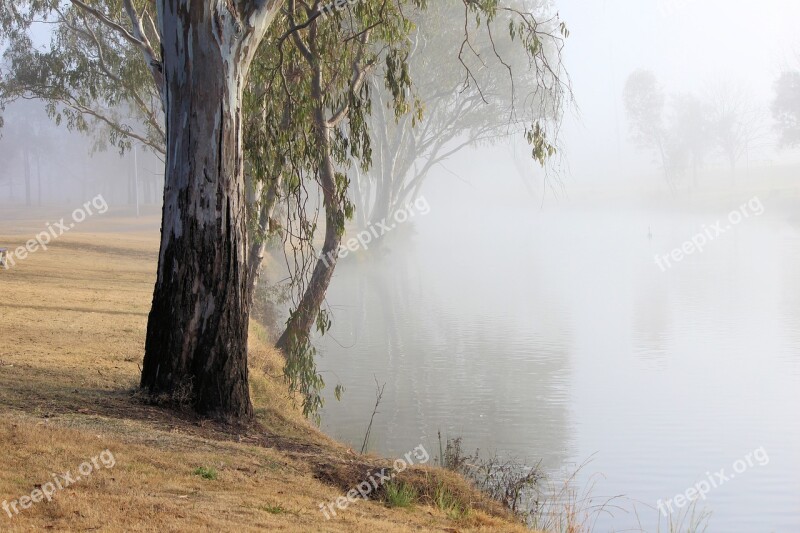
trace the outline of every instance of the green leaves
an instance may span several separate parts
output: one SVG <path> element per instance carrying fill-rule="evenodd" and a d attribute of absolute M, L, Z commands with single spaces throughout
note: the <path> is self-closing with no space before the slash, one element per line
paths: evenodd
<path fill-rule="evenodd" d="M 532 158 L 541 165 L 545 164 L 547 160 L 554 156 L 557 152 L 556 147 L 550 143 L 546 131 L 538 121 L 530 127 L 526 129 L 525 138 L 532 148 Z"/>
<path fill-rule="evenodd" d="M 302 407 L 304 416 L 312 418 L 318 425 L 320 421 L 318 411 L 324 404 L 321 392 L 325 385 L 322 376 L 317 373 L 315 362 L 316 350 L 307 338 L 294 336 L 291 340 L 286 354 L 287 358 L 284 368 L 284 375 L 287 380 L 290 392 L 300 394 L 302 398 Z"/>

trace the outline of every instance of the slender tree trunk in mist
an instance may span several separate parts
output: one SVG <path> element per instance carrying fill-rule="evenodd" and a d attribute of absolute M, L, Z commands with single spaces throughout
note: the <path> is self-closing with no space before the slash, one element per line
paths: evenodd
<path fill-rule="evenodd" d="M 383 162 L 377 182 L 377 188 L 374 207 L 369 218 L 369 222 L 374 223 L 385 219 L 388 215 L 392 201 L 391 193 L 392 191 L 392 180 L 395 178 L 393 165 L 392 154 L 389 154 L 387 158 Z"/>
<path fill-rule="evenodd" d="M 344 223 L 345 216 L 338 202 L 335 171 L 331 155 L 331 133 L 325 117 L 325 110 L 323 106 L 323 94 L 319 71 L 312 82 L 312 96 L 318 104 L 314 112 L 314 127 L 318 145 L 323 153 L 323 159 L 320 171 L 320 184 L 323 191 L 323 202 L 325 210 L 326 224 L 325 239 L 321 253 L 305 291 L 297 308 L 292 314 L 283 333 L 276 344 L 278 348 L 286 352 L 290 351 L 293 344 L 307 340 L 313 327 L 324 299 L 338 259 L 338 252 L 342 237 L 341 229 Z"/>
<path fill-rule="evenodd" d="M 31 196 L 31 178 L 30 157 L 30 153 L 27 146 L 23 148 L 24 167 L 25 189 L 26 206 L 29 207 L 32 205 Z"/>
<path fill-rule="evenodd" d="M 129 166 L 128 168 L 127 191 L 127 203 L 130 207 L 134 205 L 133 189 L 134 189 L 134 172 L 133 167 Z"/>
<path fill-rule="evenodd" d="M 250 282 L 248 292 L 248 300 L 251 306 L 254 304 L 254 299 L 267 246 L 271 223 L 276 208 L 282 191 L 284 178 L 281 165 L 277 163 L 272 169 L 271 175 L 268 177 L 267 188 L 265 193 L 263 179 L 254 178 L 250 181 L 252 185 L 251 196 L 248 202 L 251 208 L 258 210 L 258 218 L 256 222 L 256 229 L 258 237 L 251 245 L 248 257 L 248 270 Z M 293 110 L 289 105 L 284 108 L 281 124 L 282 129 L 288 129 L 291 124 Z M 263 122 L 267 121 L 267 107 L 262 105 L 260 117 Z"/>
<path fill-rule="evenodd" d="M 158 0 L 164 79 L 163 96 L 167 129 L 165 183 L 161 241 L 156 284 L 148 324 L 141 386 L 154 395 L 165 395 L 176 400 L 190 400 L 196 412 L 229 420 L 249 420 L 253 413 L 248 384 L 247 349 L 249 315 L 245 184 L 243 174 L 241 103 L 249 66 L 257 47 L 282 1 L 260 0 L 225 3 L 195 0 Z"/>
<path fill-rule="evenodd" d="M 248 301 L 252 306 L 259 279 L 261 269 L 266 251 L 267 243 L 267 238 L 270 228 L 270 223 L 276 207 L 282 184 L 283 177 L 280 173 L 272 181 L 266 194 L 259 204 L 259 212 L 257 224 L 257 229 L 260 239 L 253 241 L 250 246 L 250 250 L 248 256 L 248 279 L 250 280 L 248 290 Z M 259 189 L 255 194 L 260 196 L 261 192 Z"/>
<path fill-rule="evenodd" d="M 41 160 L 39 151 L 37 149 L 36 154 L 36 158 L 37 180 L 37 206 L 41 207 L 42 203 L 42 193 L 41 170 Z"/>

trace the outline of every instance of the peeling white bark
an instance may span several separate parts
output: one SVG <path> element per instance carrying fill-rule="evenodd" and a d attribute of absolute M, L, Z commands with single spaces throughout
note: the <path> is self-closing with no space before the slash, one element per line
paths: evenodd
<path fill-rule="evenodd" d="M 249 318 L 247 251 L 246 204 L 243 170 L 241 103 L 247 73 L 255 51 L 281 2 L 226 2 L 206 0 L 158 0 L 158 9 L 163 53 L 164 105 L 167 128 L 167 156 L 161 244 L 157 279 L 149 321 L 142 384 L 153 392 L 171 392 L 191 383 L 197 410 L 239 417 L 252 415 L 247 382 L 247 333 Z M 241 18 L 260 24 L 243 26 Z"/>

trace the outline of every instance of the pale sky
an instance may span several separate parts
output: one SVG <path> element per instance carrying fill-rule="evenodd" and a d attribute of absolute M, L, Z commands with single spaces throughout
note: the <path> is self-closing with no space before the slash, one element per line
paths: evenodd
<path fill-rule="evenodd" d="M 565 140 L 572 173 L 578 181 L 585 180 L 587 172 L 628 163 L 626 158 L 630 148 L 627 142 L 628 132 L 622 107 L 621 94 L 627 76 L 636 68 L 647 68 L 655 73 L 668 93 L 697 90 L 720 79 L 734 80 L 750 88 L 760 102 L 769 106 L 772 85 L 780 70 L 800 49 L 797 25 L 800 20 L 800 2 L 785 0 L 767 0 L 756 2 L 709 0 L 556 0 L 556 5 L 572 33 L 567 42 L 566 57 L 580 111 L 580 125 L 569 124 Z"/>

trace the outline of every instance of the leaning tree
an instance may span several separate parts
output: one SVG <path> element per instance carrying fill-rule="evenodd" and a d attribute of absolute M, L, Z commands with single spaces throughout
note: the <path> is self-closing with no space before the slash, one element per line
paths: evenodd
<path fill-rule="evenodd" d="M 348 172 L 354 162 L 363 169 L 370 168 L 372 151 L 367 120 L 371 107 L 368 79 L 375 75 L 378 62 L 390 66 L 380 73 L 385 83 L 395 88 L 392 109 L 400 116 L 409 106 L 410 81 L 401 58 L 407 54 L 409 26 L 397 4 L 377 1 L 360 3 L 360 9 L 339 9 L 320 17 L 324 4 L 307 5 L 288 0 L 285 11 L 287 25 L 275 24 L 268 37 L 273 46 L 265 47 L 257 56 L 250 81 L 252 88 L 247 97 L 253 110 L 246 123 L 245 158 L 258 185 L 252 193 L 261 196 L 261 209 L 254 223 L 261 227 L 260 235 L 268 235 L 273 228 L 283 236 L 284 250 L 292 280 L 290 288 L 295 301 L 286 328 L 276 344 L 286 353 L 285 373 L 291 389 L 302 392 L 305 413 L 314 414 L 322 401 L 319 393 L 324 383 L 316 371 L 309 335 L 314 324 L 324 324 L 326 319 L 320 316 L 320 308 L 336 263 L 334 253 L 339 248 L 346 220 L 352 216 L 353 208 L 348 195 L 349 185 Z M 319 198 L 324 214 L 322 260 L 314 249 L 319 208 L 307 212 L 307 205 Z M 259 251 L 251 256 L 251 271 L 255 276 L 265 249 L 262 241 Z M 281 222 L 273 216 L 277 196 L 283 196 L 284 218 Z M 280 139 L 276 146 L 266 139 Z"/>
<path fill-rule="evenodd" d="M 333 152 L 331 175 L 339 168 L 344 188 L 322 185 L 326 225 L 323 245 L 310 269 L 296 268 L 303 290 L 276 345 L 289 354 L 289 364 L 313 359 L 313 350 L 308 341 L 314 325 L 323 333 L 330 325 L 329 314 L 321 307 L 337 262 L 346 217 L 353 211 L 349 197 L 353 197 L 361 220 L 379 221 L 416 194 L 431 168 L 466 146 L 503 139 L 514 133 L 523 135 L 531 144 L 533 158 L 543 164 L 556 151 L 551 141 L 558 126 L 564 102 L 569 95 L 569 86 L 561 60 L 561 49 L 568 32 L 564 24 L 541 2 L 510 2 L 487 12 L 455 0 L 431 6 L 413 16 L 414 27 L 376 36 L 374 50 L 385 52 L 386 60 L 378 63 L 375 51 L 361 56 L 362 61 L 345 61 L 353 67 L 352 81 L 358 81 L 364 102 L 351 108 L 356 114 L 338 128 L 343 112 L 332 110 L 327 122 L 330 130 L 345 143 Z M 310 48 L 298 33 L 293 40 L 302 50 Z M 318 39 L 316 22 L 311 23 L 308 39 Z M 329 153 L 322 137 L 316 145 L 321 154 Z M 348 157 L 358 161 L 349 176 L 345 172 L 350 166 Z M 365 36 L 351 28 L 340 33 Z M 406 43 L 397 53 L 390 45 Z M 373 27 L 367 19 L 359 26 L 369 28 Z M 326 93 L 336 94 L 329 81 Z M 313 370 L 313 364 L 302 365 L 307 372 Z M 303 277 L 307 270 L 312 271 L 306 283 Z M 410 89 L 413 98 L 402 97 Z M 324 163 L 319 174 L 325 175 Z"/>

